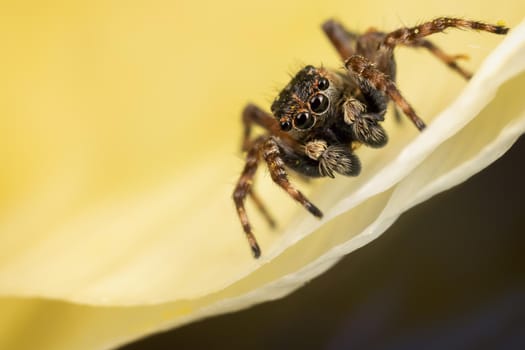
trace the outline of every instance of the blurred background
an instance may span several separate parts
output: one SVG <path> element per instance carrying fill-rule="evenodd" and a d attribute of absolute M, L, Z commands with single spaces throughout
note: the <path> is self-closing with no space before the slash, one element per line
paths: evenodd
<path fill-rule="evenodd" d="M 239 151 L 240 111 L 250 101 L 267 108 L 277 92 L 303 62 L 338 67 L 341 63 L 318 27 L 326 18 L 337 17 L 351 29 L 362 30 L 370 26 L 392 29 L 446 14 L 517 25 L 525 15 L 523 0 L 494 2 L 464 1 L 326 1 L 308 4 L 303 1 L 228 1 L 199 3 L 190 1 L 73 1 L 47 0 L 43 1 L 7 1 L 0 3 L 0 77 L 0 223 L 7 234 L 2 235 L 0 264 L 7 266 L 18 252 L 53 237 L 53 231 L 111 200 L 146 192 L 185 177 L 195 181 L 186 169 L 203 164 L 220 164 L 210 172 L 230 191 L 243 162 Z M 524 143 L 522 139 L 505 157 L 466 183 L 408 212 L 381 238 L 350 255 L 330 271 L 283 300 L 264 304 L 235 314 L 218 316 L 142 340 L 121 349 L 222 348 L 278 349 L 301 348 L 413 349 L 525 349 L 524 270 L 523 165 Z M 423 116 L 433 116 L 464 87 L 465 82 L 426 53 L 404 50 L 398 54 L 400 86 Z M 143 247 L 149 238 L 131 229 L 109 235 L 103 230 L 71 237 L 64 251 L 53 250 L 53 256 L 72 262 L 89 243 L 84 266 L 59 262 L 44 274 L 35 271 L 35 281 L 60 280 L 61 272 L 83 281 L 79 268 L 89 268 L 108 257 Z M 69 324 L 68 310 L 52 315 L 54 300 L 49 307 L 14 310 L 16 334 L 8 325 L 0 327 L 17 343 L 35 336 L 40 345 L 46 336 L 60 338 Z M 465 65 L 473 70 L 502 38 L 458 31 L 451 35 L 437 36 L 435 42 L 453 54 L 467 52 L 472 58 Z M 191 189 L 181 195 L 180 206 L 200 206 Z M 221 204 L 220 217 L 235 217 L 233 206 Z M 432 66 L 433 83 L 421 89 L 421 76 L 426 76 Z M 85 336 L 91 329 L 80 322 L 73 329 Z"/>
<path fill-rule="evenodd" d="M 386 350 L 447 349 L 525 350 L 525 217 L 524 212 L 525 180 L 525 138 L 521 137 L 511 150 L 492 165 L 466 182 L 425 202 L 406 213 L 378 239 L 347 256 L 333 268 L 304 287 L 281 300 L 266 303 L 237 313 L 214 317 L 165 333 L 152 336 L 121 348 L 121 350 L 208 349 L 364 349 Z"/>

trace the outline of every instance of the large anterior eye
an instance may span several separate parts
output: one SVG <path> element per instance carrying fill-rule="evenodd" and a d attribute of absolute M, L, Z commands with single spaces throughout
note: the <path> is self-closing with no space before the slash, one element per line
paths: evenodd
<path fill-rule="evenodd" d="M 311 115 L 307 112 L 301 112 L 294 116 L 293 121 L 294 126 L 299 129 L 304 130 L 311 128 L 315 123 L 315 117 Z"/>
<path fill-rule="evenodd" d="M 322 94 L 318 94 L 313 97 L 309 100 L 311 110 L 315 113 L 319 113 L 317 114 L 323 113 L 328 109 L 329 105 L 329 101 L 327 97 Z"/>

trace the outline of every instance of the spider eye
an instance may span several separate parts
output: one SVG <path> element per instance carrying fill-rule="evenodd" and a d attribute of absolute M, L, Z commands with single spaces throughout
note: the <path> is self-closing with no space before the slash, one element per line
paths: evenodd
<path fill-rule="evenodd" d="M 318 94 L 316 95 L 310 99 L 310 107 L 313 112 L 318 114 L 323 113 L 327 110 L 329 105 L 329 101 L 327 97 L 322 94 Z"/>
<path fill-rule="evenodd" d="M 328 79 L 325 78 L 321 78 L 318 82 L 318 89 L 321 90 L 325 90 L 329 87 L 329 83 Z"/>
<path fill-rule="evenodd" d="M 287 131 L 291 130 L 292 126 L 291 122 L 287 120 L 280 122 L 280 126 L 281 130 L 286 132 Z"/>
<path fill-rule="evenodd" d="M 299 129 L 304 130 L 311 128 L 314 125 L 315 121 L 315 117 L 311 116 L 310 113 L 306 112 L 301 112 L 294 116 L 293 121 L 294 126 Z"/>

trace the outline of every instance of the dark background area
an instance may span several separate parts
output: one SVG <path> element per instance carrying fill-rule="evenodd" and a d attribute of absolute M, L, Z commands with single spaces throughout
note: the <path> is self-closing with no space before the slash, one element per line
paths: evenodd
<path fill-rule="evenodd" d="M 523 136 L 509 152 L 488 168 L 459 186 L 440 194 L 406 213 L 378 239 L 347 256 L 332 269 L 284 299 L 259 305 L 237 313 L 218 316 L 144 339 L 124 347 L 120 350 L 193 349 L 396 349 L 525 349 L 525 217 L 523 207 L 525 191 L 525 140 Z"/>

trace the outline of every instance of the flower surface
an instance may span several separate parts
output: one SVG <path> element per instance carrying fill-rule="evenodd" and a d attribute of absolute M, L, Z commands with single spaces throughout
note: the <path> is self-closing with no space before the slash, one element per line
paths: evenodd
<path fill-rule="evenodd" d="M 0 210 L 0 348 L 83 349 L 108 349 L 138 337 L 223 312 L 229 312 L 286 295 L 335 264 L 340 258 L 382 234 L 402 213 L 422 201 L 467 179 L 502 155 L 525 130 L 525 101 L 520 97 L 525 85 L 525 24 L 519 24 L 525 6 L 516 2 L 496 13 L 471 1 L 449 11 L 442 1 L 440 7 L 403 5 L 396 10 L 406 25 L 444 14 L 469 13 L 470 18 L 489 21 L 505 20 L 512 29 L 507 37 L 456 31 L 435 38 L 437 43 L 451 53 L 468 53 L 472 59 L 464 64 L 477 70 L 468 84 L 426 53 L 399 49 L 399 88 L 429 125 L 421 134 L 407 122 L 386 121 L 390 142 L 384 149 L 358 149 L 364 169 L 359 177 L 299 183 L 326 215 L 319 221 L 298 207 L 261 172 L 256 185 L 280 223 L 277 231 L 269 230 L 252 206 L 248 208 L 265 255 L 259 260 L 252 259 L 230 197 L 242 164 L 237 152 L 241 140 L 240 111 L 249 100 L 267 108 L 269 94 L 286 83 L 286 72 L 295 61 L 336 66 L 342 65 L 318 27 L 323 20 L 335 15 L 350 28 L 365 30 L 369 25 L 392 30 L 401 25 L 399 17 L 391 15 L 391 3 L 375 1 L 366 10 L 341 0 L 317 9 L 299 9 L 290 2 L 276 8 L 272 2 L 256 5 L 234 2 L 202 8 L 182 1 L 172 4 L 131 2 L 124 5 L 103 2 L 62 4 L 51 2 L 19 3 L 6 6 L 0 28 L 4 41 L 2 64 L 0 159 L 2 165 Z"/>

